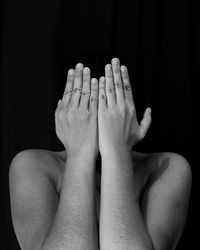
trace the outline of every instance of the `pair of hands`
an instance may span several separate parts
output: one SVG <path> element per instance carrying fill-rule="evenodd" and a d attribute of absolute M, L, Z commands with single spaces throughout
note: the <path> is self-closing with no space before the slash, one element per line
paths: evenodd
<path fill-rule="evenodd" d="M 57 108 L 55 112 L 56 134 L 65 147 L 68 155 L 79 155 L 80 153 L 97 156 L 100 150 L 101 155 L 107 154 L 112 150 L 120 150 L 121 148 L 129 150 L 141 140 L 145 137 L 147 131 L 151 123 L 151 108 L 145 110 L 143 118 L 140 124 L 138 124 L 134 102 L 127 68 L 120 65 L 119 59 L 115 58 L 110 63 L 105 66 L 105 77 L 101 77 L 99 81 L 95 78 L 90 79 L 90 68 L 84 68 L 81 63 L 77 64 L 75 70 L 71 68 L 68 72 L 67 81 L 62 100 L 59 100 Z"/>

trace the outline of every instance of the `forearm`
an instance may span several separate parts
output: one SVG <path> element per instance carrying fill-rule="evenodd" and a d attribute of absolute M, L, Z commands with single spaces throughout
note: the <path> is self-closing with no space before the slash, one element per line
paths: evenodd
<path fill-rule="evenodd" d="M 110 157 L 102 155 L 102 172 L 101 191 L 100 236 L 100 246 L 102 250 L 116 249 L 114 250 L 137 249 L 148 250 L 153 249 L 153 246 L 141 214 L 136 195 L 135 184 L 135 178 L 133 169 L 131 152 L 130 152 L 125 149 L 121 148 L 109 156 Z"/>
<path fill-rule="evenodd" d="M 94 157 L 77 156 L 77 157 L 68 158 L 67 161 L 62 187 L 59 204 L 57 210 L 53 224 L 43 244 L 43 250 L 58 249 L 66 249 L 70 250 L 75 249 L 83 249 L 94 250 L 98 249 L 98 241 L 96 220 L 95 199 L 95 161 Z"/>

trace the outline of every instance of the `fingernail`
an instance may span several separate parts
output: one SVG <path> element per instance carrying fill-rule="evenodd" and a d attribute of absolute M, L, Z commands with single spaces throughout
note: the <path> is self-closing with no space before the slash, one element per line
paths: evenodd
<path fill-rule="evenodd" d="M 121 69 L 123 73 L 126 72 L 126 66 L 122 65 L 124 66 L 121 66 Z"/>
<path fill-rule="evenodd" d="M 78 63 L 76 66 L 76 68 L 80 70 L 83 69 L 83 64 L 82 63 Z"/>
<path fill-rule="evenodd" d="M 89 68 L 87 67 L 85 67 L 83 71 L 85 74 L 89 73 Z"/>
<path fill-rule="evenodd" d="M 109 64 L 106 65 L 106 70 L 111 71 L 111 65 Z"/>
<path fill-rule="evenodd" d="M 96 78 L 92 78 L 91 82 L 93 83 L 91 84 L 96 84 L 97 83 L 97 79 Z"/>
<path fill-rule="evenodd" d="M 75 70 L 71 69 L 68 71 L 69 75 L 73 75 L 74 71 Z"/>
<path fill-rule="evenodd" d="M 119 59 L 118 58 L 114 58 L 113 57 L 112 62 L 114 65 L 118 65 L 119 61 Z"/>

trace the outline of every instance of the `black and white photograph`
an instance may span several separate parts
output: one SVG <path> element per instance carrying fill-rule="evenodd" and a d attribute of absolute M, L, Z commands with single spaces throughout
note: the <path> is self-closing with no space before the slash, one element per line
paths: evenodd
<path fill-rule="evenodd" d="M 0 113 L 1 117 L 0 130 L 0 250 L 195 250 L 199 248 L 199 211 L 198 207 L 200 166 L 199 128 L 200 40 L 200 19 L 198 1 L 189 0 L 49 0 L 0 0 Z"/>

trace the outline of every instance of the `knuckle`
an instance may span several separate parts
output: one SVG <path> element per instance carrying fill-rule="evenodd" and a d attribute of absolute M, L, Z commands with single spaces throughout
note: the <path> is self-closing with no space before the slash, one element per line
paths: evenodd
<path fill-rule="evenodd" d="M 120 113 L 125 114 L 127 110 L 127 108 L 125 104 L 123 103 L 121 103 L 119 107 Z"/>
<path fill-rule="evenodd" d="M 97 101 L 97 100 L 96 96 L 93 95 L 90 97 L 90 101 L 95 104 Z"/>
<path fill-rule="evenodd" d="M 61 110 L 58 114 L 58 118 L 62 121 L 64 120 L 64 112 Z"/>
<path fill-rule="evenodd" d="M 114 88 L 113 87 L 110 87 L 106 88 L 106 90 L 109 94 L 113 94 L 114 92 Z"/>
<path fill-rule="evenodd" d="M 90 92 L 83 91 L 81 95 L 82 95 L 82 98 L 87 98 L 85 97 L 89 98 L 91 94 Z"/>
<path fill-rule="evenodd" d="M 118 89 L 122 89 L 123 87 L 122 86 L 122 82 L 120 81 L 116 81 L 115 83 L 115 87 Z"/>
<path fill-rule="evenodd" d="M 66 118 L 69 123 L 73 122 L 75 117 L 74 114 L 75 113 L 71 110 L 70 109 L 67 113 Z M 78 116 L 78 112 L 76 112 L 77 114 Z"/>
<path fill-rule="evenodd" d="M 125 84 L 124 86 L 124 90 L 128 92 L 131 91 L 131 86 L 129 84 Z"/>
<path fill-rule="evenodd" d="M 100 95 L 100 96 L 102 100 L 105 100 L 106 98 L 107 97 L 103 94 Z"/>
<path fill-rule="evenodd" d="M 111 72 L 107 72 L 106 75 L 107 78 L 112 79 L 113 77 L 112 73 Z"/>
<path fill-rule="evenodd" d="M 96 84 L 92 86 L 91 91 L 91 92 L 96 93 L 97 91 L 97 85 Z"/>
<path fill-rule="evenodd" d="M 75 88 L 73 90 L 73 94 L 80 94 L 82 92 L 82 88 L 77 86 L 75 86 Z"/>
<path fill-rule="evenodd" d="M 72 90 L 70 88 L 66 88 L 64 91 L 63 96 L 67 96 L 67 95 L 71 94 Z"/>

